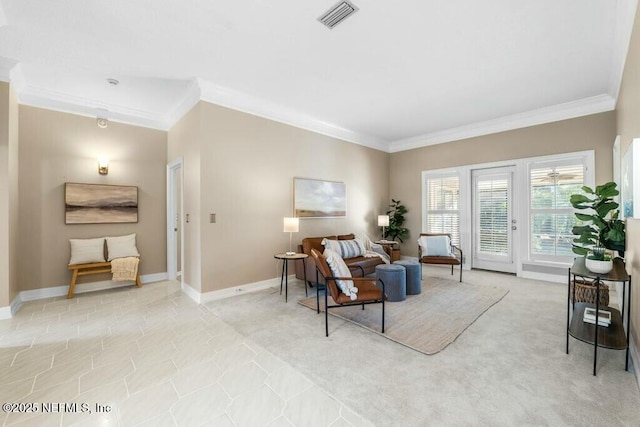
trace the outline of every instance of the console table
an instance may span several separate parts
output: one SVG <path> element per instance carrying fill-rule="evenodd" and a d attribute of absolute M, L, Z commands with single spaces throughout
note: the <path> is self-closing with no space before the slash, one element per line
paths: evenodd
<path fill-rule="evenodd" d="M 569 336 L 594 345 L 594 352 L 593 375 L 596 376 L 597 352 L 598 347 L 620 350 L 626 349 L 625 368 L 628 372 L 629 348 L 629 332 L 631 304 L 631 276 L 627 274 L 623 260 L 619 258 L 613 259 L 613 268 L 608 274 L 599 274 L 591 272 L 586 268 L 584 256 L 575 259 L 573 264 L 568 273 L 568 284 L 566 353 L 569 354 Z M 623 282 L 623 290 L 621 311 L 614 308 L 600 306 L 600 287 L 602 281 Z M 595 303 L 575 303 L 575 284 L 576 276 L 593 280 L 596 287 Z M 594 325 L 583 321 L 584 310 L 588 307 L 596 308 L 596 320 L 601 309 L 611 312 L 611 324 L 607 327 L 598 325 L 597 320 Z M 627 327 L 625 335 L 624 323 L 625 309 L 625 300 L 627 304 L 626 317 Z M 574 292 L 573 299 L 571 293 L 571 283 L 573 279 L 574 284 L 573 288 Z"/>

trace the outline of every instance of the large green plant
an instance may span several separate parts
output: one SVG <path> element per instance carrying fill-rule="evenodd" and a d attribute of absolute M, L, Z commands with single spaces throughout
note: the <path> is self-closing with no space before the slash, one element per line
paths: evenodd
<path fill-rule="evenodd" d="M 388 205 L 391 209 L 387 211 L 387 215 L 389 215 L 389 225 L 386 229 L 383 238 L 388 238 L 392 240 L 398 239 L 402 242 L 408 237 L 409 231 L 407 228 L 403 227 L 405 220 L 404 216 L 407 212 L 406 206 L 402 205 L 400 200 L 396 200 L 392 199 L 392 204 Z"/>
<path fill-rule="evenodd" d="M 570 202 L 575 209 L 593 211 L 589 213 L 575 213 L 576 217 L 585 224 L 573 227 L 572 234 L 579 236 L 573 240 L 573 252 L 579 255 L 586 255 L 591 251 L 594 255 L 589 257 L 593 259 L 604 260 L 604 249 L 617 250 L 623 257 L 625 248 L 625 223 L 619 219 L 619 204 L 612 199 L 619 194 L 615 182 L 609 182 L 592 189 L 587 186 L 581 187 L 585 194 L 575 194 L 570 196 Z"/>

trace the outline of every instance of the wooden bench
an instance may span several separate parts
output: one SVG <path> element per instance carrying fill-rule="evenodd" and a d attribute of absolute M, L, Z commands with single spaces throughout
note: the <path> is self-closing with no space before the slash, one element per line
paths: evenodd
<path fill-rule="evenodd" d="M 73 271 L 68 293 L 66 298 L 71 299 L 73 296 L 75 287 L 78 276 L 106 273 L 111 273 L 111 262 L 107 261 L 108 262 L 100 262 L 81 264 L 69 265 L 68 268 Z M 139 273 L 139 270 L 136 275 L 135 282 L 138 287 L 142 286 Z"/>

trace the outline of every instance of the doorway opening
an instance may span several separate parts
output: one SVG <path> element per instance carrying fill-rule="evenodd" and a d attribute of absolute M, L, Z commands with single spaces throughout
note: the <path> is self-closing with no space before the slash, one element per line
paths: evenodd
<path fill-rule="evenodd" d="M 184 278 L 182 272 L 182 265 L 184 252 L 183 247 L 183 229 L 182 216 L 184 199 L 183 194 L 183 159 L 179 158 L 167 165 L 167 274 L 169 280 L 175 280 L 179 277 L 182 284 Z"/>
<path fill-rule="evenodd" d="M 515 167 L 510 166 L 495 168 L 472 170 L 472 268 L 515 274 L 517 270 L 515 252 L 517 247 L 514 243 L 517 223 L 514 207 L 513 178 Z"/>

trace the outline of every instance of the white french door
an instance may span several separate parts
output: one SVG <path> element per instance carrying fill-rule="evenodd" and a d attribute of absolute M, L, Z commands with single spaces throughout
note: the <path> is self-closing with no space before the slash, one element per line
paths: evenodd
<path fill-rule="evenodd" d="M 514 167 L 502 167 L 497 168 L 473 170 L 472 175 L 473 195 L 472 193 L 473 231 L 472 268 L 477 268 L 512 273 L 516 273 L 514 234 L 517 229 L 517 225 L 514 213 L 513 181 Z"/>

